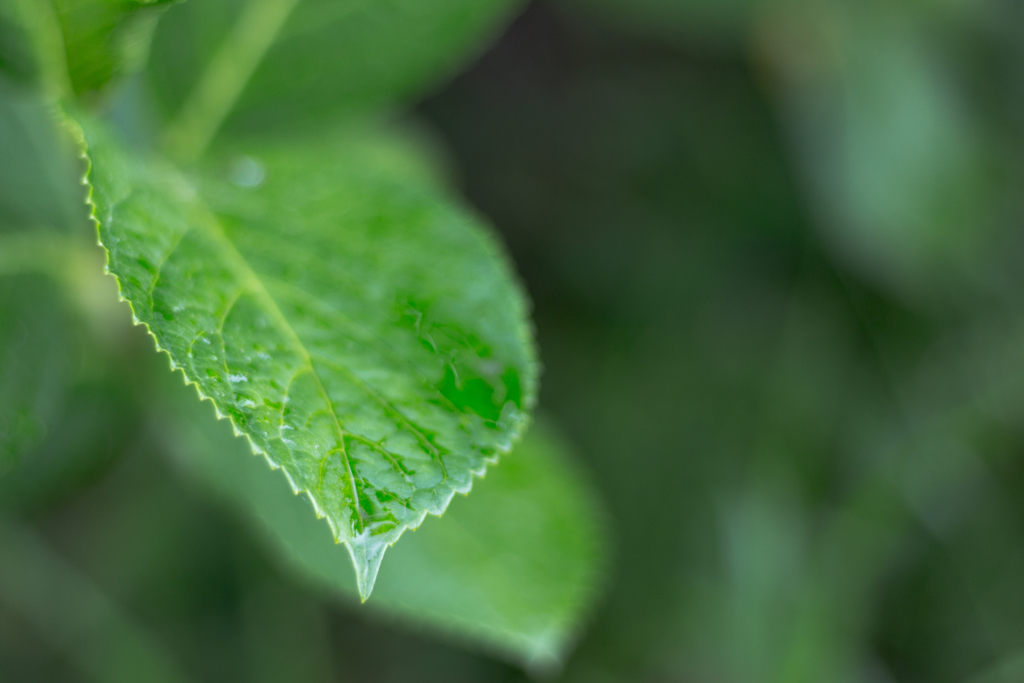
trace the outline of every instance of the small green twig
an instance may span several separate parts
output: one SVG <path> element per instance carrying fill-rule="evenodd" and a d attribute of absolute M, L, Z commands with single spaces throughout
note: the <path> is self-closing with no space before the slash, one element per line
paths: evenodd
<path fill-rule="evenodd" d="M 49 99 L 55 102 L 69 100 L 74 94 L 67 66 L 67 61 L 63 34 L 56 11 L 49 0 L 18 0 L 18 9 L 21 19 L 25 22 L 34 53 L 39 62 L 42 73 L 43 86 Z"/>
<path fill-rule="evenodd" d="M 185 101 L 175 118 L 164 132 L 163 145 L 168 154 L 185 164 L 194 161 L 204 153 L 239 98 L 252 75 L 277 36 L 298 0 L 249 0 L 237 20 Z"/>

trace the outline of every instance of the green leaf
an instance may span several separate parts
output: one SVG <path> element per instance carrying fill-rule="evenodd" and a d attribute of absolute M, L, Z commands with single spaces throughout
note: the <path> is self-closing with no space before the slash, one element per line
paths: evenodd
<path fill-rule="evenodd" d="M 226 154 L 190 179 L 162 162 L 132 157 L 97 126 L 86 126 L 94 215 L 121 293 L 173 362 L 274 467 L 282 468 L 296 492 L 305 492 L 351 553 L 364 599 L 371 591 L 385 548 L 430 513 L 441 514 L 456 491 L 469 491 L 473 477 L 513 445 L 535 400 L 536 370 L 523 298 L 495 241 L 474 217 L 458 209 L 385 143 L 372 140 L 366 131 Z"/>
<path fill-rule="evenodd" d="M 952 63 L 956 52 L 941 26 L 968 26 L 975 21 L 973 3 L 950 3 L 943 8 L 889 3 L 857 3 L 847 8 L 825 4 L 810 12 L 785 5 L 776 8 L 764 34 L 765 52 L 786 102 L 797 165 L 820 215 L 819 224 L 830 247 L 838 256 L 870 278 L 905 295 L 924 297 L 939 283 L 951 285 L 950 275 L 988 270 L 984 263 L 998 220 L 994 220 L 996 163 L 986 150 L 985 122 L 972 105 L 973 93 L 953 72 L 935 68 L 935 64 Z"/>
<path fill-rule="evenodd" d="M 129 399 L 115 407 L 87 385 L 103 384 L 95 381 L 104 362 L 97 341 L 112 341 L 126 326 L 123 310 L 117 302 L 113 284 L 101 274 L 102 255 L 95 242 L 77 239 L 88 235 L 41 229 L 0 231 L 0 454 L 0 510 L 49 496 L 90 468 L 91 455 L 112 445 L 109 424 L 128 424 Z"/>
<path fill-rule="evenodd" d="M 65 230 L 86 225 L 87 214 L 83 205 L 84 192 L 79 181 L 81 171 L 74 155 L 74 149 L 55 120 L 52 109 L 37 90 L 12 81 L 0 73 L 0 158 L 3 162 L 0 166 L 0 233 L 18 229 L 34 229 Z"/>
<path fill-rule="evenodd" d="M 85 226 L 84 192 L 76 178 L 75 160 L 41 95 L 26 84 L 12 81 L 5 72 L 0 72 L 0 199 L 0 475 L 16 468 L 27 453 L 42 442 L 60 411 L 74 374 L 75 357 L 80 353 L 79 325 L 70 309 L 67 292 L 61 290 L 61 279 L 78 267 L 67 233 L 77 224 Z"/>
<path fill-rule="evenodd" d="M 548 669 L 561 663 L 594 597 L 605 567 L 606 551 L 598 499 L 568 454 L 562 441 L 544 421 L 535 425 L 513 451 L 476 483 L 471 495 L 456 497 L 442 519 L 431 519 L 393 548 L 379 575 L 371 605 L 385 613 L 428 626 L 532 669 Z M 319 586 L 352 600 L 358 591 L 346 552 L 332 540 L 328 527 L 311 514 L 308 502 L 290 492 L 284 481 L 255 458 L 224 424 L 215 421 L 208 407 L 193 401 L 184 387 L 167 387 L 169 404 L 162 416 L 176 463 L 232 504 L 296 573 Z"/>
<path fill-rule="evenodd" d="M 189 680 L 164 648 L 163 644 L 88 576 L 55 551 L 45 538 L 30 527 L 0 517 L 0 552 L 5 559 L 0 565 L 0 605 L 16 614 L 52 647 L 52 652 L 70 660 L 85 680 L 109 682 L 144 681 L 151 683 L 183 683 Z"/>
<path fill-rule="evenodd" d="M 64 394 L 73 374 L 73 331 L 71 322 L 60 295 L 49 279 L 38 275 L 0 275 L 0 396 L 0 475 L 13 468 L 27 452 L 42 442 L 62 406 Z M 1 250 L 7 241 L 0 241 Z"/>
<path fill-rule="evenodd" d="M 20 84 L 29 84 L 39 77 L 39 67 L 30 36 L 26 30 L 25 23 L 16 0 L 0 0 L 0 74 Z"/>
<path fill-rule="evenodd" d="M 633 33 L 647 40 L 654 39 L 682 44 L 690 48 L 709 49 L 717 53 L 723 49 L 738 50 L 746 47 L 759 4 L 753 0 L 558 0 L 573 13 L 595 18 L 619 32 Z"/>
<path fill-rule="evenodd" d="M 387 0 L 206 0 L 173 7 L 158 25 L 148 71 L 160 104 L 175 123 L 169 134 L 171 144 L 188 150 L 194 143 L 201 149 L 231 111 L 225 126 L 235 131 L 266 133 L 268 129 L 291 130 L 309 123 L 333 121 L 341 114 L 409 99 L 451 73 L 472 53 L 481 49 L 518 7 L 518 0 Z"/>
<path fill-rule="evenodd" d="M 152 33 L 162 10 L 176 0 L 52 0 L 63 35 L 70 82 L 76 96 L 101 88 L 114 78 L 141 68 L 145 62 Z"/>

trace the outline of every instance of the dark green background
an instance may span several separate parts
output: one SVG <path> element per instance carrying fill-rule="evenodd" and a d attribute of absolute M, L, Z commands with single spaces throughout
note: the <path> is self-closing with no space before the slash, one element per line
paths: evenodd
<path fill-rule="evenodd" d="M 562 427 L 592 472 L 607 504 L 615 550 L 614 573 L 562 675 L 570 681 L 1007 683 L 1024 679 L 1024 236 L 1020 230 L 1024 117 L 1024 13 L 1015 2 L 616 2 L 534 2 L 477 64 L 404 114 L 447 144 L 454 182 L 503 235 L 533 301 L 544 372 L 540 406 Z M 168 466 L 143 397 L 148 375 L 164 370 L 136 328 L 91 354 L 93 369 L 54 414 L 42 455 L 10 478 L 2 498 L 155 635 L 191 678 L 207 681 L 517 681 L 527 674 L 481 654 L 324 598 L 284 574 L 243 524 Z M 0 681 L 79 680 L 80 674 L 33 623 L 0 606 Z"/>

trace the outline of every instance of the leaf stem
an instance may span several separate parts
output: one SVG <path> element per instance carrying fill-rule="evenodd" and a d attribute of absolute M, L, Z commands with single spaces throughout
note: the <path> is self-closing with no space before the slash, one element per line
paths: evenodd
<path fill-rule="evenodd" d="M 53 101 L 63 101 L 72 99 L 73 89 L 68 70 L 63 32 L 56 11 L 49 0 L 19 0 L 18 7 L 20 18 L 27 24 L 28 32 L 34 54 L 39 63 L 42 73 L 43 86 L 47 97 Z"/>
<path fill-rule="evenodd" d="M 202 156 L 241 95 L 246 85 L 283 26 L 298 0 L 249 0 L 237 20 L 181 107 L 177 115 L 164 132 L 163 145 L 168 154 L 181 162 L 190 163 Z"/>

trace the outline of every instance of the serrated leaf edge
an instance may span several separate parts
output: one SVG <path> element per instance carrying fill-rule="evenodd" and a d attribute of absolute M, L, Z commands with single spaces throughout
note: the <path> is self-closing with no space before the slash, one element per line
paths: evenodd
<path fill-rule="evenodd" d="M 529 427 L 537 398 L 537 383 L 542 367 L 538 360 L 532 332 L 533 323 L 528 317 L 518 331 L 521 341 L 529 349 L 529 371 L 534 379 L 529 394 L 525 393 L 520 418 L 507 445 L 499 446 L 500 454 L 485 458 L 483 467 L 470 470 L 471 477 L 464 486 L 454 486 L 444 498 L 439 512 L 421 511 L 404 526 L 393 540 L 387 543 L 371 544 L 369 533 L 365 530 L 352 539 L 343 538 L 330 516 L 322 509 L 310 490 L 299 487 L 287 471 L 278 464 L 243 431 L 232 417 L 223 413 L 215 400 L 204 393 L 198 383 L 190 379 L 184 369 L 177 364 L 169 350 L 162 347 L 158 338 L 149 325 L 137 317 L 133 303 L 123 295 L 120 279 L 110 269 L 110 252 L 100 238 L 100 221 L 97 215 L 97 206 L 93 199 L 93 187 L 89 179 L 92 167 L 86 136 L 80 124 L 64 111 L 58 114 L 62 124 L 72 137 L 85 166 L 81 179 L 82 185 L 87 188 L 85 202 L 89 209 L 89 217 L 96 229 L 96 243 L 104 252 L 104 273 L 114 278 L 117 286 L 118 298 L 129 306 L 134 325 L 142 326 L 153 340 L 157 352 L 166 354 L 172 372 L 180 371 L 185 385 L 194 387 L 200 400 L 211 402 L 218 420 L 228 420 L 236 437 L 244 437 L 254 455 L 262 455 L 271 469 L 282 471 L 295 495 L 305 494 L 311 503 L 317 519 L 326 519 L 336 543 L 345 543 L 357 575 L 357 585 L 362 603 L 369 599 L 386 548 L 396 543 L 405 532 L 418 529 L 429 513 L 441 518 L 456 493 L 468 495 L 472 488 L 475 477 L 484 478 L 488 466 L 497 464 L 501 455 L 507 455 Z M 514 270 L 507 268 L 513 283 L 522 295 L 527 313 L 530 306 L 523 287 L 515 279 Z M 498 254 L 499 259 L 507 260 L 505 254 Z M 366 552 L 372 548 L 372 555 Z"/>

